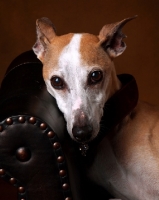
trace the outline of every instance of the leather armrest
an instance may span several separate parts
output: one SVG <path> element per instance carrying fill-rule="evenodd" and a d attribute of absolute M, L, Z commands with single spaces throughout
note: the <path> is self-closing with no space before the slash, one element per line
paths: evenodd
<path fill-rule="evenodd" d="M 47 200 L 51 199 L 60 200 L 71 200 L 71 198 L 75 200 L 93 200 L 97 199 L 104 200 L 108 199 L 109 195 L 106 191 L 90 182 L 85 175 L 83 166 L 80 163 L 81 160 L 77 144 L 71 140 L 66 130 L 66 124 L 62 114 L 57 107 L 55 99 L 47 92 L 42 76 L 42 64 L 36 58 L 36 57 L 32 51 L 28 51 L 16 58 L 9 67 L 2 83 L 0 93 L 0 176 L 9 183 L 17 188 L 17 198 L 22 200 L 26 199 L 31 200 Z M 14 189 L 14 196 L 16 193 Z"/>

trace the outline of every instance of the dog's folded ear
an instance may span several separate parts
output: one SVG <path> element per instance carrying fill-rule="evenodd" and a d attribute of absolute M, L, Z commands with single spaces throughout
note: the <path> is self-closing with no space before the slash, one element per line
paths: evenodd
<path fill-rule="evenodd" d="M 56 35 L 56 32 L 54 26 L 51 21 L 47 18 L 44 17 L 40 19 L 37 19 L 36 24 L 37 36 L 37 40 L 33 47 L 33 51 L 42 62 L 44 55 L 46 51 L 47 46 Z"/>
<path fill-rule="evenodd" d="M 98 38 L 99 36 L 100 41 L 100 45 L 105 49 L 111 58 L 117 57 L 118 56 L 123 53 L 126 48 L 126 45 L 123 40 L 126 36 L 122 33 L 122 27 L 128 22 L 137 17 L 138 16 L 133 16 L 135 17 L 128 18 L 116 23 L 112 24 L 108 24 L 103 27 L 100 32 Z"/>

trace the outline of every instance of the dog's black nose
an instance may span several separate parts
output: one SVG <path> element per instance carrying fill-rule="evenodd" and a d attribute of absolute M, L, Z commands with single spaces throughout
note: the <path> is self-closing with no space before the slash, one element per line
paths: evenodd
<path fill-rule="evenodd" d="M 75 139 L 79 142 L 84 142 L 88 141 L 91 137 L 93 129 L 92 126 L 88 125 L 84 126 L 74 126 L 72 130 L 73 135 Z"/>

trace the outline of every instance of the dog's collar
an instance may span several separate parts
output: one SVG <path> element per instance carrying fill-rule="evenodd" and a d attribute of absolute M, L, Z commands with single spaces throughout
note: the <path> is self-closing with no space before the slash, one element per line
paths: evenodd
<path fill-rule="evenodd" d="M 130 114 L 132 110 L 136 107 L 138 100 L 138 89 L 137 84 L 135 79 L 132 75 L 128 74 L 120 74 L 122 75 L 118 75 L 119 80 L 121 81 L 122 85 L 121 89 L 116 92 L 105 104 L 104 109 L 104 113 L 102 118 L 101 121 L 102 126 L 97 138 L 92 141 L 89 145 L 91 146 L 100 142 L 105 135 L 107 134 L 117 125 L 129 114 Z M 81 144 L 80 150 L 83 151 L 84 156 L 88 148 L 88 146 L 87 144 L 83 144 L 82 146 Z"/>

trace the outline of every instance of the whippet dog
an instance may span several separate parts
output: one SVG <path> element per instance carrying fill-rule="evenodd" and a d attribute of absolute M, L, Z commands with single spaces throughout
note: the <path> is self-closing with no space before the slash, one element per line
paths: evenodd
<path fill-rule="evenodd" d="M 41 18 L 36 21 L 37 33 L 37 40 L 32 49 L 43 64 L 43 77 L 47 87 L 48 92 L 56 99 L 58 107 L 62 112 L 66 121 L 68 133 L 72 139 L 81 144 L 86 144 L 95 139 L 98 135 L 100 128 L 100 122 L 103 115 L 103 109 L 106 102 L 117 92 L 121 89 L 122 85 L 121 81 L 117 77 L 113 61 L 114 58 L 122 54 L 126 48 L 126 43 L 122 40 L 126 37 L 122 32 L 122 27 L 135 17 L 128 18 L 116 23 L 105 25 L 100 31 L 98 36 L 86 33 L 78 34 L 71 33 L 61 36 L 57 36 L 55 29 L 51 21 L 46 18 Z M 88 171 L 88 176 L 94 181 L 105 188 L 115 197 L 124 200 L 159 200 L 159 109 L 146 103 L 138 101 L 136 107 L 118 124 L 112 129 L 108 135 L 104 137 L 97 148 L 94 156 L 94 160 Z"/>

